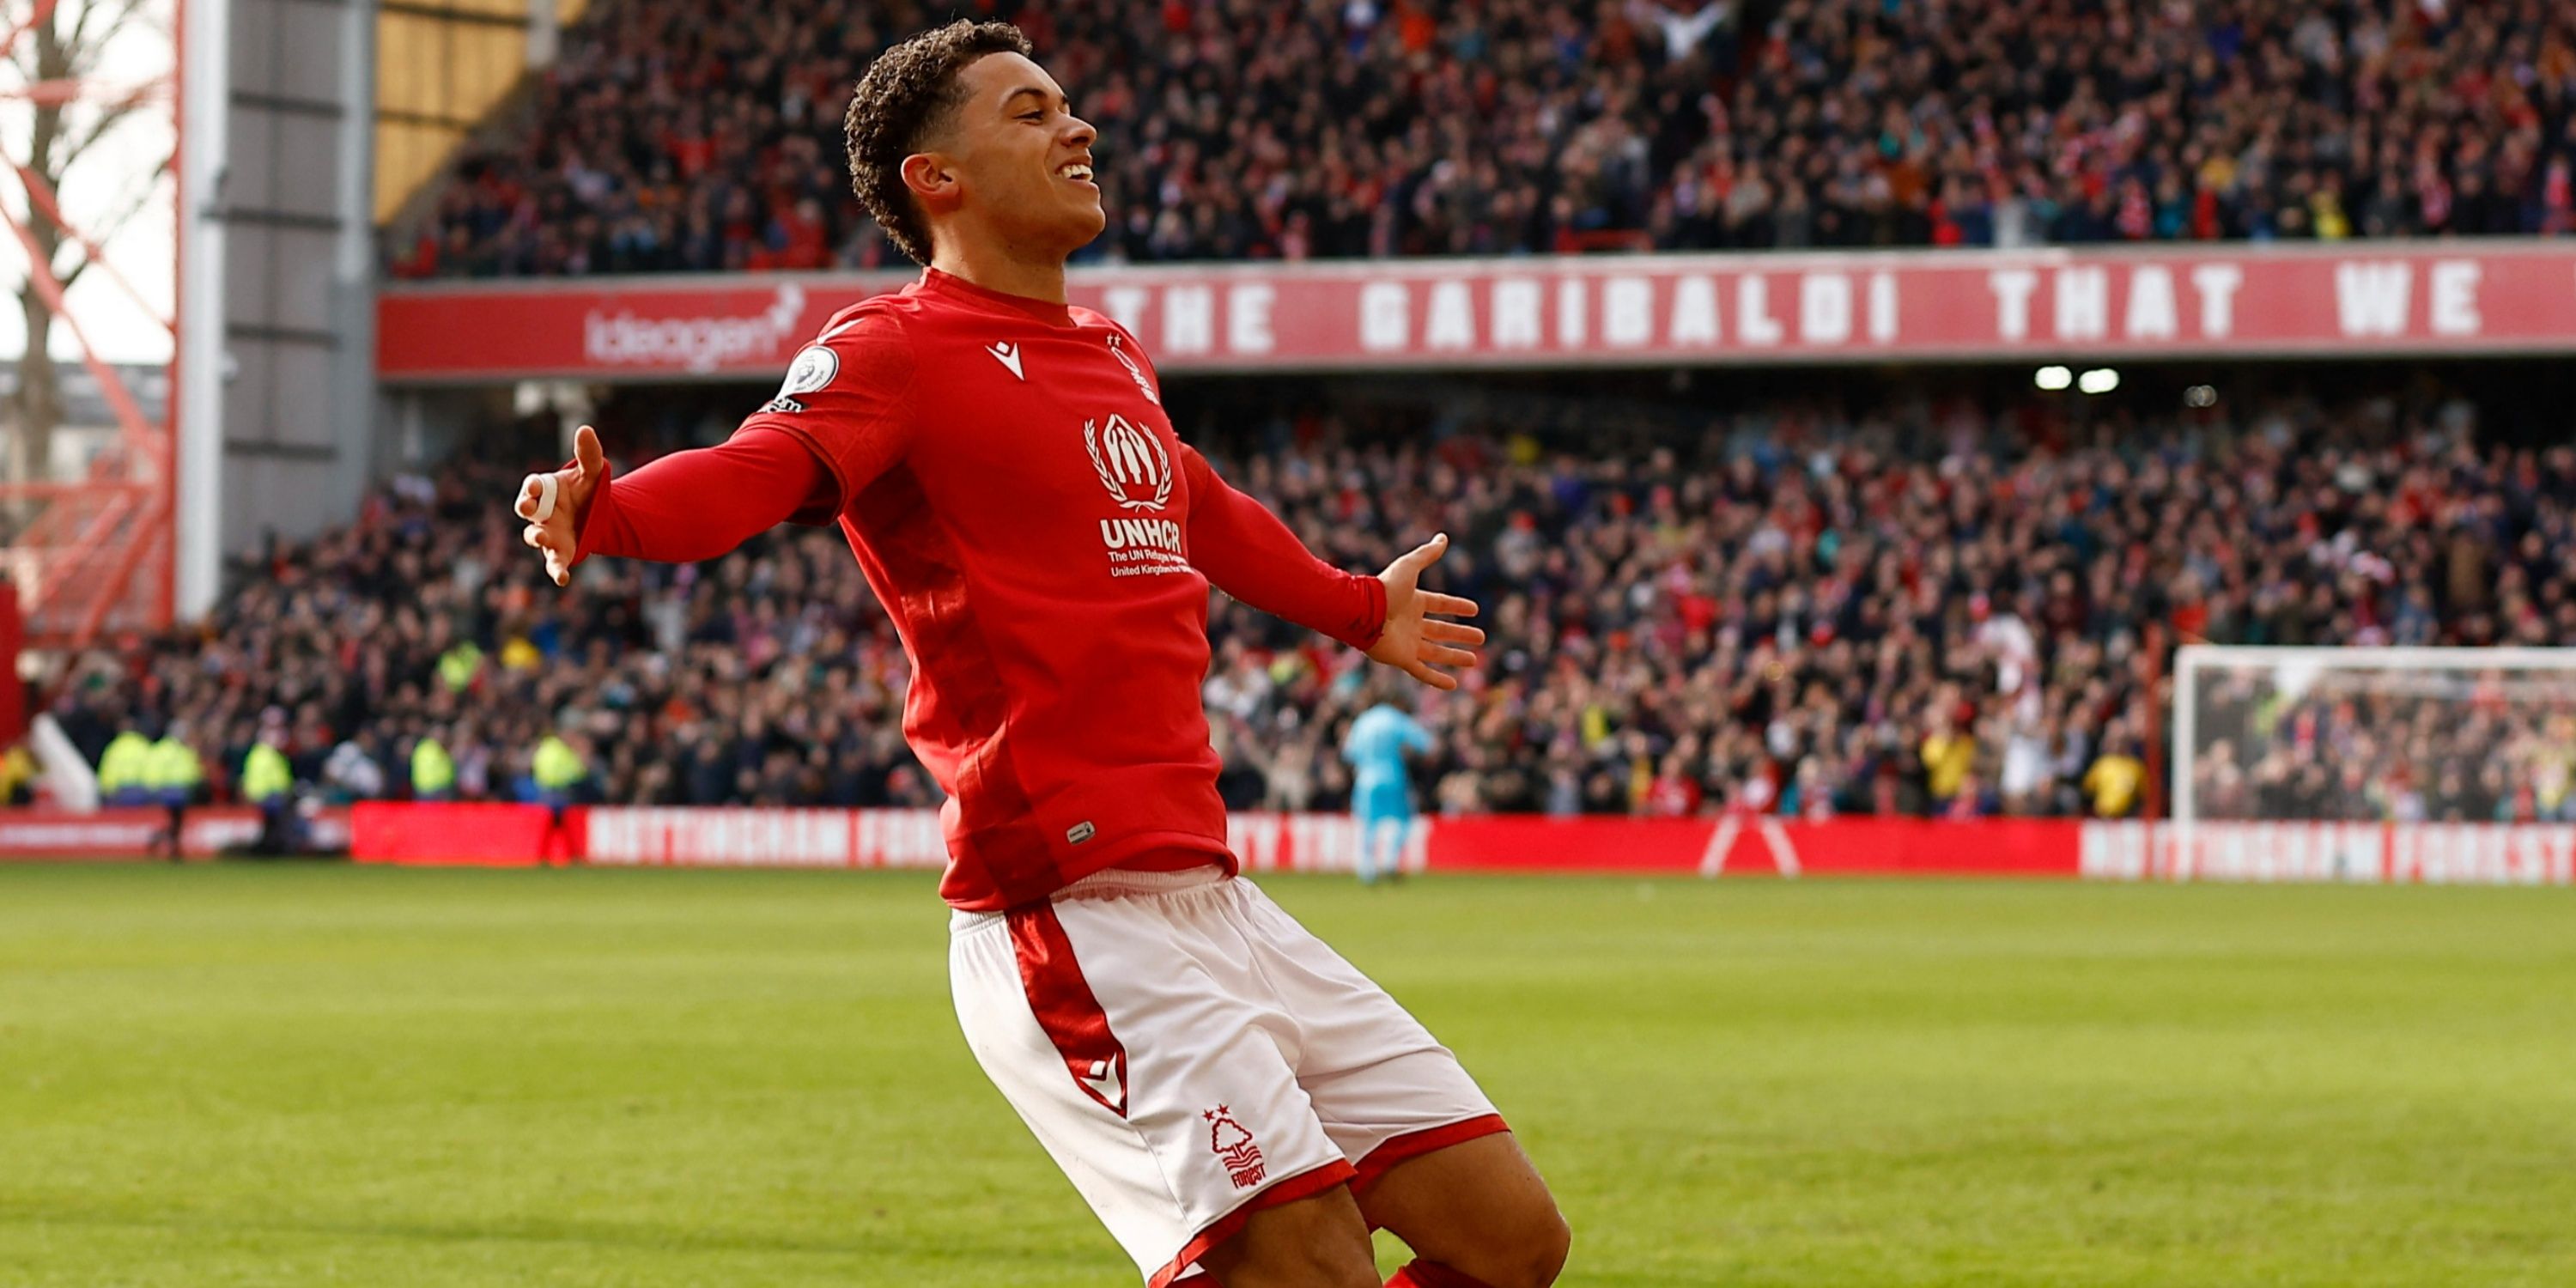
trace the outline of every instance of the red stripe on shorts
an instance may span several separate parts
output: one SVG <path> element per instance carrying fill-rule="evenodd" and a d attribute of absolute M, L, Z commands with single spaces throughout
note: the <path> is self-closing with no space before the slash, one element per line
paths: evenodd
<path fill-rule="evenodd" d="M 1458 1122 L 1389 1138 L 1358 1161 L 1352 1187 L 1355 1194 L 1365 1194 L 1393 1166 L 1404 1161 L 1485 1136 L 1509 1131 L 1500 1115 L 1488 1114 Z"/>
<path fill-rule="evenodd" d="M 1128 1059 L 1078 962 L 1068 936 L 1051 902 L 1040 902 L 1010 909 L 1005 916 L 1024 990 L 1036 1019 L 1062 1058 L 1077 1087 L 1122 1119 L 1127 1113 Z"/>
<path fill-rule="evenodd" d="M 1251 1217 L 1258 1212 L 1316 1195 L 1349 1181 L 1355 1172 L 1346 1160 L 1336 1159 L 1305 1172 L 1277 1181 L 1200 1232 L 1166 1265 L 1147 1280 L 1147 1288 L 1167 1288 L 1178 1283 L 1185 1286 L 1204 1278 L 1212 1282 L 1213 1276 L 1196 1276 L 1183 1282 L 1176 1278 L 1213 1248 L 1240 1233 Z"/>

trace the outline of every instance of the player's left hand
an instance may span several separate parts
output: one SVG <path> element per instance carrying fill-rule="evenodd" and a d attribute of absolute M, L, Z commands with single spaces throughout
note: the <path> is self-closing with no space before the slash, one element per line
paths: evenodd
<path fill-rule="evenodd" d="M 527 522 L 522 534 L 524 543 L 542 553 L 549 578 L 559 586 L 567 586 L 577 555 L 578 533 L 576 522 L 608 471 L 596 429 L 584 424 L 575 433 L 575 463 L 555 472 L 526 476 L 514 504 L 514 512 Z"/>
<path fill-rule="evenodd" d="M 1397 559 L 1379 576 L 1386 589 L 1386 619 L 1382 635 L 1366 654 L 1374 660 L 1401 669 L 1426 685 L 1443 690 L 1455 690 L 1459 682 L 1454 674 L 1438 668 L 1474 666 L 1478 659 L 1470 647 L 1484 643 L 1485 635 L 1480 629 L 1438 617 L 1473 617 L 1480 611 L 1473 600 L 1419 589 L 1420 574 L 1444 554 L 1449 541 L 1444 532 Z"/>

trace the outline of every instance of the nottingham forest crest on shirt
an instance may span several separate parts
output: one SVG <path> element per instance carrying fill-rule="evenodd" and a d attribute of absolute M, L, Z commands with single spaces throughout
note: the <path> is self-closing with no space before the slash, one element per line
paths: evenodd
<path fill-rule="evenodd" d="M 1159 392 L 1140 366 L 1126 351 L 1120 335 L 1114 332 L 1107 336 L 1107 342 L 1114 356 L 1126 368 L 1132 379 L 1146 398 L 1156 406 L 1160 405 Z"/>

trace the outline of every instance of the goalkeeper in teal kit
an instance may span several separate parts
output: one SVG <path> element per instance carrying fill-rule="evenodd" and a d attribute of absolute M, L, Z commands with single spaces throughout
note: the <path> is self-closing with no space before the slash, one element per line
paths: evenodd
<path fill-rule="evenodd" d="M 1363 883 L 1401 874 L 1402 858 L 1415 812 L 1407 757 L 1430 752 L 1435 744 L 1419 720 L 1383 700 L 1357 716 L 1344 738 L 1341 755 L 1353 768 L 1352 806 L 1358 832 L 1358 872 Z"/>

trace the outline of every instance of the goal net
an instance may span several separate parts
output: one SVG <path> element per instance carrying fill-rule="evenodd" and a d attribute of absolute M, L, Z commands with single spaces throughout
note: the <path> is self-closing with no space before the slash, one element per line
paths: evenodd
<path fill-rule="evenodd" d="M 2161 874 L 2177 878 L 2568 883 L 2576 834 L 2576 649 L 2472 648 L 2322 648 L 2187 646 L 2178 652 L 2175 674 L 2170 840 L 2154 858 Z"/>

